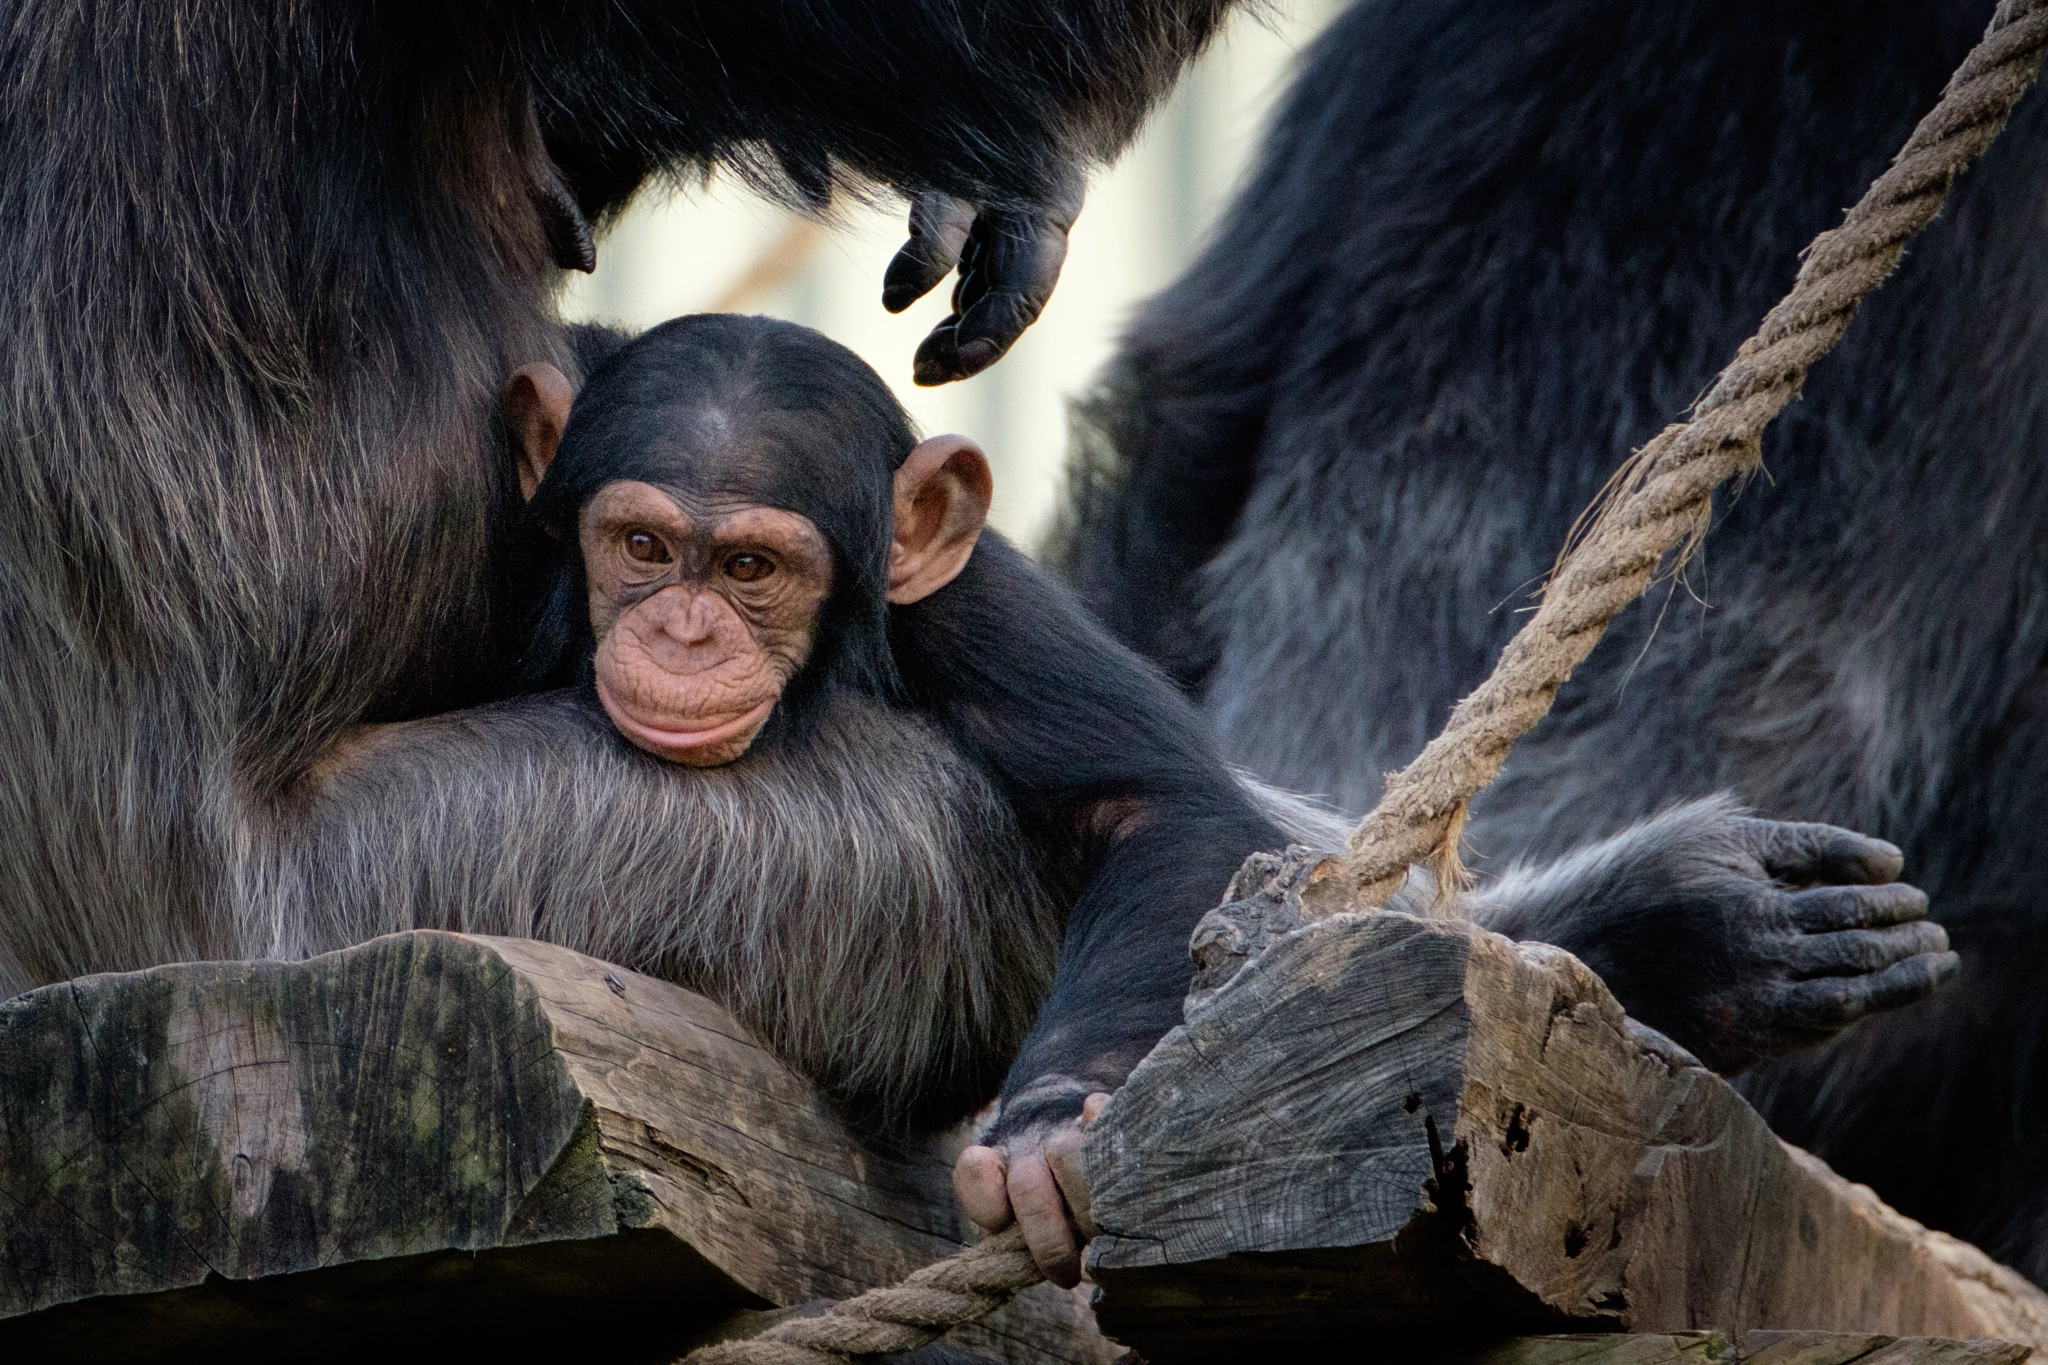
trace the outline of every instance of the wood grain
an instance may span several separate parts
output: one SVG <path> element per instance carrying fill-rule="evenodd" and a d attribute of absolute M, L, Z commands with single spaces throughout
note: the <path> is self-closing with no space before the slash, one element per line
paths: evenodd
<path fill-rule="evenodd" d="M 1761 1331 L 1733 1341 L 1716 1332 L 1655 1334 L 1589 1334 L 1516 1337 L 1450 1348 L 1450 1353 L 1420 1349 L 1421 1365 L 1607 1365 L 2017 1365 L 2029 1355 L 2028 1347 L 2001 1341 L 1960 1341 L 1921 1337 L 1894 1337 L 1881 1334 Z"/>
<path fill-rule="evenodd" d="M 1774 1137 L 1739 1095 L 1666 1041 L 1628 1021 L 1606 988 L 1573 957 L 1541 945 L 1518 945 L 1464 923 L 1384 913 L 1340 916 L 1278 939 L 1156 1048 L 1098 1120 L 1083 1151 L 1100 1235 L 1088 1253 L 1103 1328 L 1156 1362 L 1192 1359 L 1225 1347 L 1355 1340 L 1358 1332 L 1435 1323 L 1477 1331 L 1811 1329 L 1900 1336 L 2048 1343 L 2048 1295 L 1971 1247 L 1917 1225 Z"/>
<path fill-rule="evenodd" d="M 811 1087 L 769 1056 L 717 1005 L 679 988 L 546 945 L 416 931 L 300 963 L 197 964 L 82 979 L 0 1004 L 0 1351 L 143 1361 L 203 1350 L 211 1361 L 429 1353 L 451 1344 L 523 1355 L 600 1344 L 606 1360 L 666 1359 L 737 1312 L 843 1295 L 892 1280 L 959 1247 L 966 1232 L 951 1195 L 947 1144 L 890 1152 L 854 1141 Z M 1075 1296 L 1044 1286 L 957 1340 L 1003 1361 L 1100 1363 L 1115 1356 Z"/>
<path fill-rule="evenodd" d="M 112 1361 L 404 1358 L 486 1353 L 658 1361 L 760 1315 L 895 1280 L 961 1245 L 944 1142 L 890 1151 L 854 1140 L 812 1088 L 774 1061 L 719 1007 L 687 991 L 544 944 L 415 932 L 301 963 L 198 964 L 75 981 L 0 1004 L 0 1350 Z M 2048 1337 L 2048 1297 L 1970 1247 L 1917 1226 L 1774 1137 L 1727 1086 L 1624 1016 L 1598 981 L 1570 956 L 1450 922 L 1352 915 L 1270 938 L 1143 1063 L 1091 1132 L 1085 1154 L 1101 1235 L 1089 1251 L 1104 1324 L 1159 1365 L 1358 1346 L 1457 1365 L 2010 1365 Z M 1076 1296 L 1042 1286 L 953 1343 L 999 1360 L 1098 1364 L 1117 1356 Z"/>

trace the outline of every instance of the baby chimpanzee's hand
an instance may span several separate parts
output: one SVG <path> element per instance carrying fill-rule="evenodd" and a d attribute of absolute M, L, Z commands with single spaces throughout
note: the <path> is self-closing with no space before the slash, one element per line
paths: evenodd
<path fill-rule="evenodd" d="M 1069 187 L 1052 202 L 1022 209 L 981 206 L 940 194 L 919 195 L 912 203 L 909 238 L 886 270 L 882 303 L 890 312 L 900 312 L 941 282 L 958 265 L 959 277 L 952 294 L 951 312 L 918 347 L 912 368 L 916 384 L 928 386 L 970 377 L 996 362 L 1038 317 L 1057 283 L 1067 248 L 1067 235 L 1082 205 L 1080 177 L 1072 176 Z"/>
<path fill-rule="evenodd" d="M 1555 943 L 1580 957 L 1602 977 L 1630 1015 L 1664 1032 L 1721 1074 L 1732 1074 L 1776 1056 L 1820 1043 L 1863 1016 L 1921 1000 L 1951 977 L 1959 964 L 1941 927 L 1925 918 L 1928 898 L 1919 889 L 1897 882 L 1903 858 L 1895 846 L 1829 825 L 1767 821 L 1750 817 L 1725 798 L 1679 808 L 1535 872 L 1511 873 L 1474 904 L 1474 919 L 1511 937 Z"/>
<path fill-rule="evenodd" d="M 1039 1269 L 1053 1283 L 1070 1288 L 1080 1280 L 1082 1246 L 1094 1235 L 1080 1162 L 1082 1130 L 1093 1122 L 1110 1097 L 1099 1091 L 1086 1097 L 1081 1115 L 1023 1127 L 991 1146 L 969 1146 L 958 1159 L 954 1171 L 955 1191 L 966 1214 L 986 1232 L 998 1232 L 1018 1222 Z"/>

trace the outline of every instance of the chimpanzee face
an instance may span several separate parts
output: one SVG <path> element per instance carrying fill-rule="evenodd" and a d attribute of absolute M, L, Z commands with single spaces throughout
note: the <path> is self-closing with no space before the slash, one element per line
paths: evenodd
<path fill-rule="evenodd" d="M 987 458 L 971 440 L 950 434 L 919 441 L 884 383 L 849 351 L 792 324 L 705 315 L 669 323 L 623 346 L 592 381 L 592 394 L 579 401 L 566 377 L 546 362 L 522 366 L 508 381 L 502 408 L 520 487 L 563 552 L 572 537 L 586 587 L 596 694 L 622 736 L 647 753 L 691 766 L 716 766 L 738 759 L 755 742 L 799 675 L 817 671 L 820 688 L 873 686 L 871 659 L 848 641 L 871 638 L 873 649 L 887 651 L 886 610 L 916 603 L 962 572 L 983 529 L 992 491 Z M 582 437 L 564 444 L 573 405 Z M 573 581 L 574 565 L 563 562 L 558 585 Z"/>
<path fill-rule="evenodd" d="M 788 683 L 805 664 L 816 638 L 820 610 L 830 596 L 832 559 L 827 541 L 808 517 L 763 505 L 684 510 L 670 494 L 643 482 L 621 481 L 605 485 L 585 507 L 578 526 L 596 648 L 595 675 L 598 697 L 621 733 L 637 747 L 663 758 L 694 766 L 715 766 L 739 758 L 765 724 Z"/>

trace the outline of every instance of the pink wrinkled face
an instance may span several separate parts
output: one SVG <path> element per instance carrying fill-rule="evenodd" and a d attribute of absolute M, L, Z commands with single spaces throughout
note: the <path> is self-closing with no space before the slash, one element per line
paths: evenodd
<path fill-rule="evenodd" d="M 831 589 L 831 558 L 825 538 L 808 518 L 786 510 L 749 505 L 686 514 L 669 495 L 647 483 L 621 481 L 603 487 L 585 507 L 578 528 L 588 584 L 591 623 L 598 642 L 595 661 L 597 694 L 616 727 L 637 747 L 668 760 L 700 767 L 729 763 L 745 752 L 814 646 L 819 612 Z"/>

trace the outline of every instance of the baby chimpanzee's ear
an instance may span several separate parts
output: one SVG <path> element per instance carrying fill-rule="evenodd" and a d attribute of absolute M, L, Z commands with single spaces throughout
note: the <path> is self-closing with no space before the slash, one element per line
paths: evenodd
<path fill-rule="evenodd" d="M 522 498 L 531 500 L 554 457 L 567 422 L 575 391 L 565 376 L 553 366 L 542 362 L 523 366 L 510 377 L 501 399 L 501 414 L 512 439 Z"/>
<path fill-rule="evenodd" d="M 949 435 L 930 438 L 916 446 L 894 475 L 894 531 L 889 564 L 887 600 L 896 606 L 915 602 L 946 585 L 963 570 L 985 523 L 992 496 L 992 478 L 986 457 L 979 447 L 963 436 Z"/>

